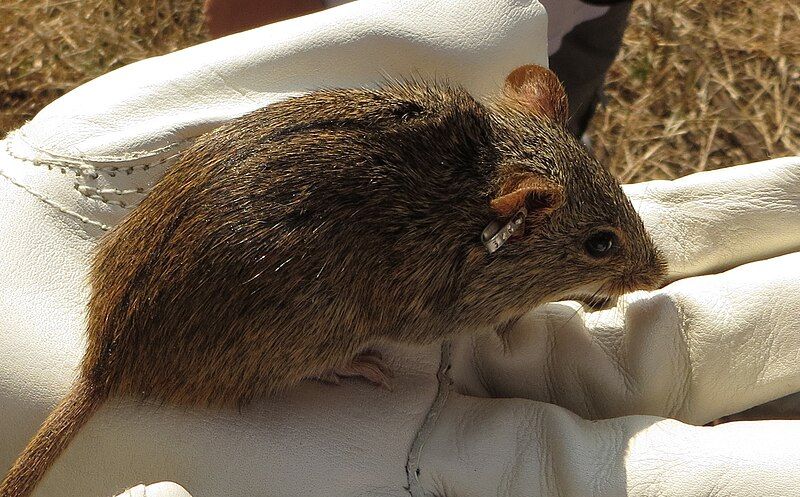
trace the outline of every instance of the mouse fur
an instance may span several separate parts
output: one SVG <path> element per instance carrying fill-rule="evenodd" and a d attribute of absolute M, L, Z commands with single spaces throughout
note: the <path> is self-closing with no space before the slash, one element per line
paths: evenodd
<path fill-rule="evenodd" d="M 392 81 L 376 89 L 324 89 L 267 106 L 232 121 L 200 137 L 167 172 L 141 204 L 99 242 L 91 267 L 86 351 L 75 386 L 41 428 L 0 487 L 1 497 L 25 497 L 92 413 L 110 396 L 145 398 L 181 406 L 239 406 L 348 366 L 361 352 L 384 342 L 427 344 L 458 334 L 496 329 L 542 303 L 570 297 L 613 296 L 632 290 L 657 288 L 665 274 L 664 262 L 618 183 L 566 129 L 566 96 L 554 75 L 542 67 L 526 65 L 510 74 L 500 95 L 482 104 L 461 87 L 440 82 Z M 528 212 L 523 228 L 492 254 L 481 244 L 480 233 L 493 221 L 505 222 L 524 206 Z M 587 254 L 587 239 L 599 230 L 616 243 L 600 258 Z"/>

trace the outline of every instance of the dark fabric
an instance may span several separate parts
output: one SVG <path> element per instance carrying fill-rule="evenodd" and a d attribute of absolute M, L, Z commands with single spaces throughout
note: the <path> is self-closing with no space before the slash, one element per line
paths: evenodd
<path fill-rule="evenodd" d="M 550 68 L 557 74 L 564 84 L 569 99 L 570 115 L 568 126 L 571 132 L 579 137 L 583 135 L 602 95 L 606 72 L 618 53 L 632 3 L 631 1 L 608 2 L 590 2 L 586 3 L 614 3 L 604 16 L 579 24 L 563 38 L 562 43 L 558 51 L 549 58 Z"/>

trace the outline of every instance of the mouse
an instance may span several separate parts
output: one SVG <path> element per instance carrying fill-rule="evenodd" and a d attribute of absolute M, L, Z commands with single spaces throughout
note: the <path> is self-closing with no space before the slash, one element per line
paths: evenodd
<path fill-rule="evenodd" d="M 92 414 L 110 397 L 130 397 L 179 406 L 242 407 L 257 399 L 273 397 L 311 378 L 332 382 L 351 377 L 390 387 L 392 372 L 378 350 L 382 343 L 427 345 L 464 333 L 503 332 L 522 315 L 545 302 L 574 299 L 599 307 L 627 291 L 658 289 L 666 274 L 665 262 L 618 182 L 566 128 L 568 109 L 565 91 L 554 73 L 536 64 L 514 68 L 496 94 L 479 101 L 459 85 L 416 78 L 388 80 L 376 88 L 321 89 L 260 108 L 200 136 L 165 173 L 145 199 L 99 241 L 90 264 L 86 348 L 74 386 L 44 422 L 0 485 L 0 497 L 26 497 Z"/>

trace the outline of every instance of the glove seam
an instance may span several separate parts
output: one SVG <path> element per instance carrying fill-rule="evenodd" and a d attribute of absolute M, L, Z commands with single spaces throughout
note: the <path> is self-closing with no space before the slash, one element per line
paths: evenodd
<path fill-rule="evenodd" d="M 433 430 L 453 388 L 453 381 L 449 374 L 452 357 L 450 340 L 442 342 L 440 364 L 436 375 L 438 382 L 436 395 L 428 409 L 423 421 L 419 428 L 409 449 L 406 466 L 407 480 L 408 485 L 406 489 L 412 497 L 425 497 L 425 490 L 419 478 L 421 473 L 420 461 L 425 444 Z"/>

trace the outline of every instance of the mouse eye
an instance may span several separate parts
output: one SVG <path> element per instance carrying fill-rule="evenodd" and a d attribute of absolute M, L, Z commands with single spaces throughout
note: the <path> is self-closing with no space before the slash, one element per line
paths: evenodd
<path fill-rule="evenodd" d="M 613 231 L 603 230 L 604 231 L 599 231 L 589 236 L 584 243 L 584 248 L 589 255 L 594 258 L 603 258 L 611 254 L 616 246 L 618 245 L 618 239 L 616 235 Z"/>

